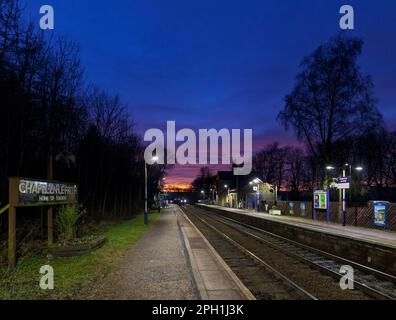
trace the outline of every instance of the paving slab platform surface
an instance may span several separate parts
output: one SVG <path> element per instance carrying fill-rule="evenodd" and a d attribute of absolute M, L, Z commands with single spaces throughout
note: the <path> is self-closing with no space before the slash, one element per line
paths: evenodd
<path fill-rule="evenodd" d="M 336 236 L 344 237 L 365 242 L 384 246 L 396 249 L 396 233 L 393 232 L 375 229 L 369 229 L 360 227 L 348 226 L 344 226 L 337 224 L 311 220 L 303 218 L 286 216 L 276 216 L 260 212 L 253 212 L 249 210 L 230 208 L 214 205 L 199 204 L 200 206 L 223 210 L 244 215 L 248 215 L 260 218 L 278 222 L 316 231 L 329 234 Z"/>
<path fill-rule="evenodd" d="M 179 207 L 174 207 L 177 217 L 184 239 L 196 285 L 200 294 L 200 298 L 206 300 L 256 300 L 252 294 L 237 277 L 206 239 L 202 234 L 191 222 Z"/>
<path fill-rule="evenodd" d="M 246 288 L 218 256 L 212 251 L 213 249 L 184 215 L 177 206 L 173 206 L 163 210 L 160 217 L 134 247 L 129 250 L 123 258 L 97 286 L 89 298 L 95 299 L 118 300 L 188 300 L 203 299 L 207 300 L 216 299 L 255 299 Z"/>

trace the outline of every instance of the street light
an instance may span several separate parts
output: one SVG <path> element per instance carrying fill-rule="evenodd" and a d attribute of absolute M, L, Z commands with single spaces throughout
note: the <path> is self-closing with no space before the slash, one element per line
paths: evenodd
<path fill-rule="evenodd" d="M 212 188 L 210 189 L 212 200 L 212 204 L 214 204 L 214 188 Z"/>
<path fill-rule="evenodd" d="M 257 212 L 259 212 L 260 198 L 260 193 L 259 186 L 261 182 L 262 184 L 262 182 L 259 178 L 255 178 L 254 180 L 250 182 L 250 185 L 256 184 L 257 185 L 256 196 L 256 208 Z"/>
<path fill-rule="evenodd" d="M 203 190 L 202 189 L 200 193 L 202 194 L 202 199 L 204 202 L 205 198 L 205 191 Z"/>
<path fill-rule="evenodd" d="M 349 167 L 350 178 L 351 176 L 352 178 L 352 165 L 348 163 L 347 164 L 346 162 L 345 167 Z M 359 172 L 363 171 L 365 169 L 361 166 L 358 166 L 353 169 Z M 351 187 L 349 193 L 350 203 L 352 203 L 352 192 Z"/>
<path fill-rule="evenodd" d="M 227 203 L 229 207 L 231 207 L 230 202 L 230 200 L 229 187 L 226 183 L 224 186 L 224 189 L 227 189 Z"/>
<path fill-rule="evenodd" d="M 148 225 L 148 202 L 148 189 L 147 172 L 148 172 L 147 167 L 147 163 L 145 160 L 145 201 L 144 218 L 144 224 L 147 225 Z M 153 156 L 151 160 L 152 160 L 153 164 L 159 160 L 159 157 L 157 156 Z"/>

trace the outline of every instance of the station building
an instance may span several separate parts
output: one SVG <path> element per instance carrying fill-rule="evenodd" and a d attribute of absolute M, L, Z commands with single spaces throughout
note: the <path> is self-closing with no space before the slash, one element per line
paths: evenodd
<path fill-rule="evenodd" d="M 263 209 L 268 202 L 273 202 L 275 199 L 275 186 L 274 186 L 259 179 L 257 173 L 253 172 L 249 175 L 245 176 L 237 176 L 233 174 L 233 171 L 219 171 L 216 177 L 216 187 L 217 193 L 215 203 L 221 206 L 236 208 L 255 210 L 259 207 L 259 209 Z"/>

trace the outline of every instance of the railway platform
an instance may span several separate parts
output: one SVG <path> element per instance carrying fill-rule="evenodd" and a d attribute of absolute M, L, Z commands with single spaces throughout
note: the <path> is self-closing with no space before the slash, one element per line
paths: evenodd
<path fill-rule="evenodd" d="M 349 226 L 343 226 L 335 224 L 295 217 L 283 216 L 274 216 L 266 213 L 249 211 L 249 210 L 230 208 L 213 205 L 199 204 L 199 206 L 203 207 L 210 211 L 224 214 L 234 219 L 258 226 L 266 230 L 307 245 L 312 246 L 320 250 L 324 250 L 359 263 L 377 268 L 385 272 L 396 275 L 396 233 L 380 230 Z"/>
<path fill-rule="evenodd" d="M 304 218 L 285 216 L 277 216 L 266 213 L 252 211 L 241 209 L 229 208 L 213 205 L 206 205 L 202 204 L 202 206 L 217 208 L 228 211 L 260 218 L 292 225 L 320 232 L 367 242 L 367 243 L 378 244 L 396 249 L 396 232 L 392 232 L 376 229 L 370 229 L 359 227 L 349 226 L 345 226 L 333 223 L 328 223 L 321 221 L 316 221 Z"/>
<path fill-rule="evenodd" d="M 187 255 L 197 290 L 201 299 L 206 300 L 255 300 L 253 295 L 234 273 L 219 255 L 209 242 L 183 212 L 179 207 L 174 206 L 173 209 L 177 219 L 180 228 L 182 239 L 185 245 Z"/>

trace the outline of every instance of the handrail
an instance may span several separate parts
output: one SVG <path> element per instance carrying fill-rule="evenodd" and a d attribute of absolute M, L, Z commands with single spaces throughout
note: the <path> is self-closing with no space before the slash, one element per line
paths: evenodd
<path fill-rule="evenodd" d="M 7 204 L 6 206 L 0 209 L 0 215 L 10 208 L 10 204 Z"/>

